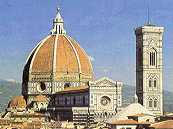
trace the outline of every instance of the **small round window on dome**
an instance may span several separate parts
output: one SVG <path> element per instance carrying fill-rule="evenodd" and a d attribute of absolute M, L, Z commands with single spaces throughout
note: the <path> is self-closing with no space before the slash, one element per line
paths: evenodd
<path fill-rule="evenodd" d="M 46 90 L 46 86 L 44 82 L 42 82 L 41 81 L 40 86 L 41 91 L 42 91 Z"/>
<path fill-rule="evenodd" d="M 66 88 L 70 87 L 71 84 L 69 83 L 65 83 L 64 86 L 64 88 Z"/>

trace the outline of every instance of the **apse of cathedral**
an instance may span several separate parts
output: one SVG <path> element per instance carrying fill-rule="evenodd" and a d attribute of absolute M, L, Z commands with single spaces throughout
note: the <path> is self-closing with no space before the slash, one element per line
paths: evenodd
<path fill-rule="evenodd" d="M 117 113 L 122 104 L 122 82 L 114 81 L 106 77 L 96 80 L 94 80 L 94 74 L 91 61 L 89 57 L 85 51 L 73 38 L 69 36 L 64 28 L 64 21 L 60 13 L 60 9 L 58 9 L 55 19 L 53 21 L 53 28 L 48 36 L 41 40 L 32 51 L 29 55 L 24 68 L 23 73 L 22 94 L 26 102 L 26 108 L 46 114 L 49 114 L 50 119 L 59 121 L 60 120 L 65 120 L 77 122 L 85 122 L 89 119 L 94 122 L 95 121 L 101 121 L 107 118 L 110 118 Z"/>

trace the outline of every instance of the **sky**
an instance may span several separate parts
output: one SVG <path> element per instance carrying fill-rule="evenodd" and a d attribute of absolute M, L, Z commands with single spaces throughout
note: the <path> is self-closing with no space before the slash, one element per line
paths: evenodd
<path fill-rule="evenodd" d="M 150 9 L 150 20 L 152 24 L 165 27 L 164 38 L 164 45 L 163 49 L 164 55 L 164 88 L 170 91 L 173 91 L 173 37 L 173 0 L 99 0 L 49 0 L 0 0 L 0 79 L 13 79 L 21 82 L 23 68 L 27 57 L 31 51 L 38 42 L 49 34 L 52 27 L 52 21 L 56 14 L 57 5 L 61 8 L 61 13 L 65 22 L 65 27 L 67 34 L 73 37 L 86 51 L 88 55 L 92 57 L 92 62 L 96 79 L 105 76 L 107 76 L 114 80 L 122 81 L 124 84 L 135 85 L 136 59 L 135 47 L 136 49 L 134 29 L 137 27 L 142 26 L 147 22 L 147 14 L 148 6 Z"/>

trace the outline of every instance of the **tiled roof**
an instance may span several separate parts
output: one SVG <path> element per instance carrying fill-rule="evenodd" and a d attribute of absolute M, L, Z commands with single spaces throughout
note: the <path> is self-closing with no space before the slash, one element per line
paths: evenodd
<path fill-rule="evenodd" d="M 36 75 L 40 74 L 44 75 L 51 75 L 53 71 L 55 73 L 54 78 L 54 80 L 58 81 L 58 79 L 68 76 L 70 78 L 83 78 L 91 80 L 93 77 L 93 72 L 91 63 L 89 57 L 84 50 L 80 47 L 78 43 L 70 37 L 64 34 L 65 35 L 50 35 L 41 42 L 40 43 L 34 52 L 34 57 L 33 55 L 30 67 L 30 73 Z"/>
<path fill-rule="evenodd" d="M 169 120 L 165 121 L 157 123 L 151 125 L 150 127 L 157 129 L 173 129 L 173 120 Z"/>
<path fill-rule="evenodd" d="M 12 116 L 15 117 L 31 117 L 33 118 L 36 117 L 34 118 L 39 117 L 44 117 L 45 115 L 46 114 L 39 113 L 33 112 L 35 113 L 13 113 Z"/>
<path fill-rule="evenodd" d="M 85 92 L 89 90 L 89 87 L 87 86 L 78 86 L 76 87 L 69 87 L 64 89 L 63 91 L 57 92 L 57 94 L 71 93 L 81 92 L 79 93 L 84 92 Z"/>
<path fill-rule="evenodd" d="M 138 121 L 127 119 L 129 120 L 117 120 L 110 123 L 110 124 L 115 125 L 143 125 L 147 124 L 148 125 L 150 123 L 146 123 L 136 122 Z"/>
<path fill-rule="evenodd" d="M 13 120 L 1 119 L 0 120 L 0 126 L 8 128 L 6 127 L 10 128 L 8 129 L 12 128 L 27 129 L 35 129 L 33 128 L 38 129 L 42 128 L 42 122 L 38 121 L 26 122 L 17 122 Z"/>
<path fill-rule="evenodd" d="M 8 108 L 26 108 L 27 104 L 26 106 L 26 101 L 23 96 L 17 96 L 13 98 L 12 98 L 8 105 Z"/>
<path fill-rule="evenodd" d="M 41 72 L 44 73 L 50 73 L 52 71 L 52 67 L 53 53 L 53 44 L 55 41 L 55 36 L 52 36 L 48 38 L 44 43 L 45 44 L 40 44 L 40 45 L 37 50 L 33 58 L 34 58 L 32 66 L 32 72 L 37 73 Z"/>
<path fill-rule="evenodd" d="M 153 116 L 149 114 L 140 113 L 138 114 L 128 116 L 131 117 L 138 117 L 149 116 Z"/>
<path fill-rule="evenodd" d="M 38 121 L 34 121 L 30 123 L 28 122 L 23 123 L 23 129 L 35 129 L 33 128 L 38 129 L 42 128 L 42 123 Z"/>
<path fill-rule="evenodd" d="M 6 126 L 4 127 L 10 127 L 10 124 L 12 128 L 12 126 L 15 127 L 22 127 L 23 122 L 16 122 L 13 120 L 8 119 L 4 119 L 0 118 L 0 126 L 4 126 L 2 127 Z"/>
<path fill-rule="evenodd" d="M 78 43 L 76 43 L 76 41 L 70 37 L 68 37 L 73 45 L 76 49 L 77 54 L 78 53 L 80 61 L 81 67 L 81 73 L 86 73 L 84 74 L 88 73 L 86 74 L 92 74 L 93 71 L 92 70 L 91 62 L 89 61 L 88 56 L 84 50 L 84 49 L 80 47 Z"/>

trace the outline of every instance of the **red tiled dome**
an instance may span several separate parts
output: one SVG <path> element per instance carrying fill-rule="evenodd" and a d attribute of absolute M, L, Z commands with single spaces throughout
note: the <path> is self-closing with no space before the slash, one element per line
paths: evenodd
<path fill-rule="evenodd" d="M 80 73 L 89 77 L 90 78 L 92 78 L 92 67 L 89 58 L 85 52 L 73 39 L 68 36 L 64 35 L 56 35 L 58 36 L 53 35 L 47 37 L 46 40 L 41 43 L 40 44 L 37 49 L 33 57 L 30 68 L 31 73 L 51 73 L 53 70 L 53 68 L 55 73 L 56 71 L 55 79 L 57 79 L 61 77 L 63 73 L 75 74 L 77 73 L 78 74 Z"/>
<path fill-rule="evenodd" d="M 79 45 L 79 44 L 70 37 L 66 35 L 51 35 L 47 37 L 42 41 L 39 44 L 33 51 L 30 55 L 27 64 L 29 63 L 29 70 L 32 76 L 40 74 L 44 75 L 49 78 L 52 74 L 53 71 L 55 73 L 54 78 L 54 80 L 61 80 L 65 74 L 72 77 L 70 78 L 76 79 L 80 76 L 82 80 L 82 78 L 91 79 L 93 78 L 93 72 L 91 63 L 89 57 L 86 53 Z"/>
<path fill-rule="evenodd" d="M 21 109 L 25 109 L 27 107 L 26 102 L 26 101 L 23 96 L 17 96 L 13 98 L 11 98 L 13 99 L 9 102 L 8 107 L 9 108 Z"/>

